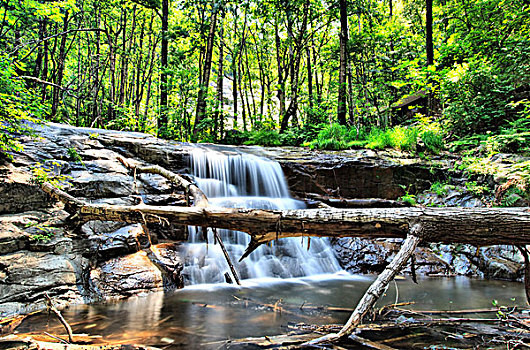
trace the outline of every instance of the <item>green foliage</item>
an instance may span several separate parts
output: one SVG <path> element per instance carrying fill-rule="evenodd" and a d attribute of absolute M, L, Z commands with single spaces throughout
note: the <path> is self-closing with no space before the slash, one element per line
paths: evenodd
<path fill-rule="evenodd" d="M 72 148 L 68 148 L 67 151 L 69 158 L 73 161 L 77 163 L 83 164 L 82 158 L 77 151 L 78 150 L 74 147 L 70 147 Z"/>
<path fill-rule="evenodd" d="M 38 162 L 31 168 L 32 174 L 32 183 L 37 184 L 48 183 L 57 188 L 61 189 L 70 184 L 71 177 L 66 175 L 58 174 L 50 167 Z M 60 166 L 56 163 L 52 163 L 51 166 Z"/>
<path fill-rule="evenodd" d="M 383 149 L 391 146 L 390 134 L 388 131 L 377 128 L 373 128 L 370 132 L 367 137 L 367 147 L 373 149 Z"/>
<path fill-rule="evenodd" d="M 280 139 L 280 136 L 277 131 L 273 130 L 261 130 L 255 131 L 250 133 L 248 141 L 243 142 L 246 145 L 252 145 L 273 146 L 280 146 L 282 143 Z"/>
<path fill-rule="evenodd" d="M 406 193 L 406 194 L 398 198 L 398 200 L 404 203 L 406 203 L 412 206 L 416 206 L 417 205 L 417 201 L 416 196 L 412 194 Z"/>
<path fill-rule="evenodd" d="M 511 207 L 515 205 L 520 199 L 530 197 L 529 193 L 523 189 L 513 186 L 512 186 L 504 193 L 500 202 L 500 206 L 505 207 Z"/>
<path fill-rule="evenodd" d="M 32 234 L 30 237 L 31 240 L 39 242 L 46 242 L 52 239 L 55 235 L 54 228 L 49 226 L 48 224 L 41 224 L 32 222 L 32 223 L 27 224 L 26 227 L 27 228 L 31 227 L 36 229 L 38 233 Z"/>
<path fill-rule="evenodd" d="M 214 143 L 216 140 L 216 136 L 214 132 L 214 120 L 208 117 L 201 120 L 195 127 L 197 131 L 195 136 L 193 138 L 193 142 L 206 143 Z M 171 134 L 174 136 L 174 133 Z"/>
<path fill-rule="evenodd" d="M 310 148 L 315 149 L 337 150 L 346 149 L 350 146 L 349 132 L 347 127 L 336 123 L 332 123 L 322 128 L 319 132 L 316 139 L 312 141 L 308 144 Z"/>
<path fill-rule="evenodd" d="M 241 130 L 235 129 L 230 129 L 232 130 L 227 130 L 224 137 L 220 140 L 219 139 L 219 143 L 223 144 L 234 145 L 241 145 L 248 141 L 250 136 L 249 132 L 239 131 Z"/>
<path fill-rule="evenodd" d="M 15 66 L 11 59 L 4 55 L 0 51 L 0 154 L 5 154 L 9 159 L 13 159 L 12 152 L 22 151 L 22 147 L 16 138 L 26 135 L 33 135 L 33 131 L 31 127 L 31 123 L 39 123 L 39 118 L 43 112 L 43 108 L 33 94 L 33 92 L 25 87 L 22 81 L 17 79 L 17 75 L 15 71 Z"/>
<path fill-rule="evenodd" d="M 454 189 L 454 186 L 450 185 L 449 184 L 436 181 L 431 186 L 430 191 L 435 193 L 439 196 L 445 196 L 450 191 L 448 190 Z"/>
<path fill-rule="evenodd" d="M 168 63 L 164 68 L 159 65 L 161 31 L 160 0 L 116 1 L 48 1 L 22 0 L 0 7 L 5 32 L 0 41 L 0 151 L 9 155 L 21 148 L 15 139 L 28 132 L 25 121 L 44 116 L 44 106 L 54 105 L 55 113 L 45 116 L 51 120 L 87 126 L 146 132 L 181 141 L 292 145 L 306 144 L 318 149 L 345 149 L 353 147 L 387 148 L 436 154 L 442 151 L 446 140 L 455 151 L 480 146 L 484 155 L 494 152 L 521 152 L 530 154 L 530 106 L 528 94 L 530 83 L 530 9 L 525 0 L 446 1 L 434 4 L 434 33 L 435 63 L 425 65 L 425 32 L 423 3 L 410 1 L 394 7 L 393 15 L 388 17 L 388 3 L 373 1 L 350 3 L 350 11 L 354 11 L 360 28 L 351 31 L 347 45 L 351 77 L 347 84 L 348 126 L 337 126 L 338 65 L 339 55 L 338 14 L 323 1 L 310 1 L 308 11 L 295 11 L 304 4 L 296 2 L 265 2 L 227 3 L 221 16 L 217 16 L 215 42 L 206 91 L 206 118 L 194 126 L 199 88 L 205 75 L 205 50 L 210 20 L 217 7 L 209 1 L 172 3 L 169 8 Z M 396 101 L 420 91 L 429 94 L 428 114 L 389 129 Z M 102 32 L 73 33 L 42 41 L 50 32 L 67 31 L 78 28 L 77 18 L 82 15 L 88 27 L 121 28 L 110 36 Z M 293 40 L 309 34 L 300 32 L 306 13 L 323 24 L 308 39 L 297 45 Z M 297 108 L 288 128 L 280 135 L 275 134 L 292 100 Z M 236 89 L 236 97 L 216 93 L 223 61 L 224 88 Z M 300 67 L 292 67 L 293 57 L 287 53 L 299 44 Z M 167 91 L 167 108 L 161 109 L 161 91 Z M 169 123 L 157 130 L 162 112 Z M 220 49 L 220 28 L 225 57 L 219 57 Z M 244 28 L 250 28 L 255 35 L 246 36 Z M 27 80 L 18 79 L 17 75 L 35 77 Z M 162 90 L 162 74 L 168 78 Z"/>
<path fill-rule="evenodd" d="M 490 191 L 488 187 L 489 186 L 477 184 L 477 181 L 468 181 L 467 183 L 466 181 L 466 186 L 467 190 L 477 197 L 481 197 L 488 193 Z"/>
<path fill-rule="evenodd" d="M 414 151 L 416 148 L 419 131 L 416 127 L 406 127 L 398 126 L 391 129 L 383 130 L 375 128 L 369 133 L 367 140 L 367 147 L 374 149 L 383 149 L 389 147 L 404 151 Z"/>

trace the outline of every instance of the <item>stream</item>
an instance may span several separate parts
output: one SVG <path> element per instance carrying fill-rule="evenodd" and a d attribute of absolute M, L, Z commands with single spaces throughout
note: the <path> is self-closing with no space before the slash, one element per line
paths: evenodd
<path fill-rule="evenodd" d="M 317 306 L 354 307 L 366 289 L 375 277 L 340 274 L 315 276 L 307 278 L 277 279 L 270 278 L 244 280 L 241 289 L 225 283 L 196 285 L 173 292 L 161 292 L 131 298 L 124 301 L 99 303 L 86 305 L 74 305 L 63 311 L 63 315 L 72 326 L 74 333 L 84 333 L 102 335 L 105 340 L 160 346 L 168 345 L 172 348 L 202 348 L 201 344 L 236 338 L 283 334 L 289 331 L 288 325 L 295 323 L 325 324 L 344 323 L 349 316 L 350 312 L 330 312 L 313 308 Z M 397 279 L 398 302 L 412 301 L 416 303 L 408 308 L 419 310 L 450 310 L 490 308 L 494 298 L 503 306 L 524 305 L 524 289 L 520 283 L 473 279 L 465 277 L 437 278 L 419 278 L 419 284 L 414 284 L 408 276 Z M 42 314 L 31 317 L 18 328 L 18 332 L 49 332 L 53 334 L 64 334 L 64 330 L 55 317 Z M 378 306 L 396 302 L 396 286 L 391 284 L 385 296 L 379 301 Z M 283 312 L 274 311 L 272 307 L 280 298 Z"/>

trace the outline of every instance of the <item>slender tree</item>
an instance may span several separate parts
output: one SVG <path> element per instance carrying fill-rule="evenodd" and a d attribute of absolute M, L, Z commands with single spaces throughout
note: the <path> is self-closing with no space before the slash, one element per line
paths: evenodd
<path fill-rule="evenodd" d="M 217 20 L 217 16 L 219 8 L 219 4 L 215 3 L 210 21 L 209 33 L 207 39 L 205 56 L 203 68 L 201 74 L 197 103 L 195 120 L 193 132 L 194 136 L 197 136 L 199 123 L 205 118 L 206 108 L 206 98 L 210 76 L 215 35 Z"/>
<path fill-rule="evenodd" d="M 347 50 L 348 34 L 348 15 L 347 0 L 339 0 L 340 14 L 340 21 L 341 25 L 339 45 L 340 45 L 340 55 L 339 78 L 338 103 L 337 106 L 337 116 L 338 122 L 342 125 L 346 125 L 347 94 L 347 78 L 348 56 Z"/>
<path fill-rule="evenodd" d="M 426 0 L 426 47 L 427 61 L 427 65 L 432 65 L 434 62 L 433 38 L 433 11 L 432 13 L 433 0 Z"/>
<path fill-rule="evenodd" d="M 160 66 L 160 114 L 158 124 L 158 136 L 167 136 L 168 120 L 167 110 L 168 106 L 168 33 L 169 11 L 169 0 L 162 0 L 162 38 L 161 43 Z"/>

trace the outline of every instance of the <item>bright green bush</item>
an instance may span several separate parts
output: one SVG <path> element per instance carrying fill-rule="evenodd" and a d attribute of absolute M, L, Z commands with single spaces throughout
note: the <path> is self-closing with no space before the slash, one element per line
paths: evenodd
<path fill-rule="evenodd" d="M 349 131 L 347 127 L 337 123 L 333 123 L 326 126 L 320 130 L 315 140 L 309 143 L 309 147 L 313 149 L 317 148 L 318 149 L 337 150 L 346 149 L 350 147 Z"/>
<path fill-rule="evenodd" d="M 261 130 L 257 131 L 254 131 L 250 133 L 248 141 L 244 142 L 245 145 L 251 145 L 272 146 L 280 146 L 282 143 L 280 139 L 280 136 L 278 132 L 274 130 Z"/>
<path fill-rule="evenodd" d="M 421 138 L 426 148 L 433 153 L 439 153 L 442 148 L 443 148 L 444 144 L 443 138 L 443 134 L 440 132 L 432 130 L 428 130 L 421 133 Z"/>
<path fill-rule="evenodd" d="M 389 130 L 390 147 L 400 150 L 405 151 L 412 151 L 416 149 L 417 142 L 419 131 L 416 127 L 406 127 L 398 126 Z"/>
<path fill-rule="evenodd" d="M 22 135 L 31 135 L 33 131 L 32 124 L 40 122 L 38 118 L 40 118 L 44 112 L 44 108 L 31 90 L 26 89 L 22 80 L 17 79 L 17 75 L 13 64 L 9 58 L 0 53 L 0 154 L 4 154 L 9 159 L 13 158 L 12 152 L 21 151 L 22 147 L 16 138 Z"/>
<path fill-rule="evenodd" d="M 373 128 L 370 132 L 367 137 L 367 147 L 373 149 L 383 149 L 391 146 L 390 134 L 388 130 L 384 130 L 377 128 Z"/>

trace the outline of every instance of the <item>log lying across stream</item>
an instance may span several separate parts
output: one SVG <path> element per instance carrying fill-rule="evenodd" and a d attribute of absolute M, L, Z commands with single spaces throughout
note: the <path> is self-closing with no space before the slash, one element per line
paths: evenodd
<path fill-rule="evenodd" d="M 526 208 L 390 208 L 344 209 L 333 208 L 286 210 L 237 209 L 214 207 L 191 207 L 153 206 L 142 204 L 135 206 L 123 206 L 85 203 L 47 184 L 43 184 L 42 188 L 48 193 L 66 204 L 66 209 L 79 221 L 102 220 L 135 223 L 146 223 L 177 224 L 230 229 L 246 232 L 253 238 L 245 256 L 259 245 L 281 238 L 307 236 L 333 237 L 394 238 L 405 238 L 414 224 L 421 224 L 421 238 L 423 242 L 458 243 L 465 243 L 479 246 L 505 244 L 514 245 L 530 245 L 530 210 Z"/>

